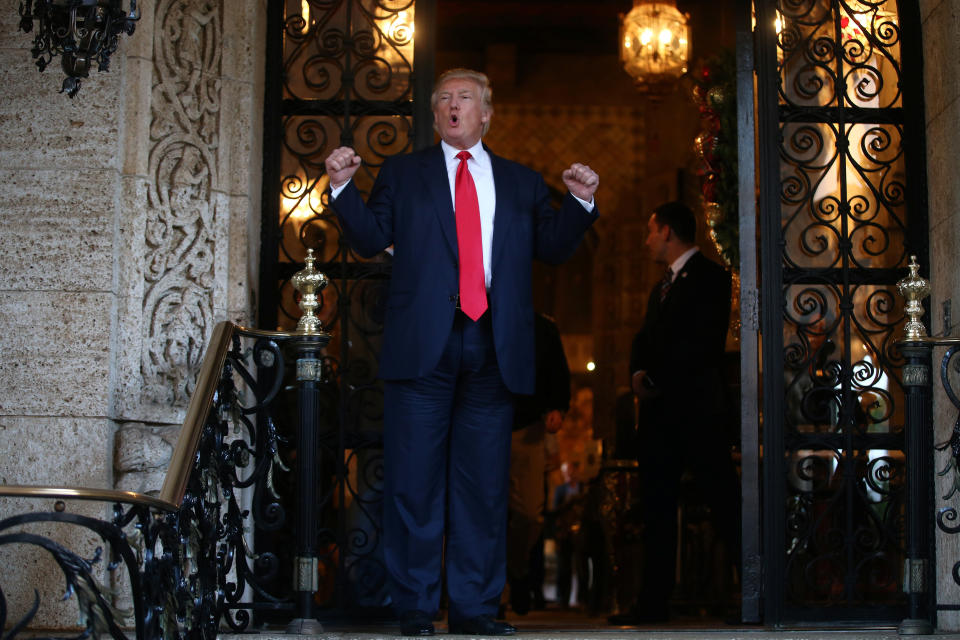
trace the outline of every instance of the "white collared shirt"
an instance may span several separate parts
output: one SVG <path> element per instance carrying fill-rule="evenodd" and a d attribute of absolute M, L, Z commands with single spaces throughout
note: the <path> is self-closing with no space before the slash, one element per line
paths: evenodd
<path fill-rule="evenodd" d="M 670 266 L 672 274 L 672 278 L 671 282 L 675 282 L 678 275 L 687 262 L 693 255 L 699 251 L 698 247 L 694 246 L 679 256 Z"/>

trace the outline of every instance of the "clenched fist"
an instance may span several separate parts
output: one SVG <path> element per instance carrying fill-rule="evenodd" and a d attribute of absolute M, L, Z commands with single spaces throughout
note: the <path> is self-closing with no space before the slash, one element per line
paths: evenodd
<path fill-rule="evenodd" d="M 599 178 L 598 174 L 585 164 L 575 163 L 562 173 L 562 180 L 572 194 L 577 197 L 587 202 L 591 201 L 599 183 Z"/>
<path fill-rule="evenodd" d="M 339 147 L 331 152 L 325 160 L 325 165 L 327 174 L 330 180 L 330 187 L 334 189 L 340 187 L 351 179 L 361 164 L 361 159 L 351 147 Z"/>

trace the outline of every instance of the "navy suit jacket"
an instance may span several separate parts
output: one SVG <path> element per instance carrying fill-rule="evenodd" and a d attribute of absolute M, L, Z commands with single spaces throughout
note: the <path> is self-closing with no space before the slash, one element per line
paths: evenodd
<path fill-rule="evenodd" d="M 453 325 L 458 289 L 458 255 L 454 209 L 442 148 L 438 145 L 420 151 L 386 159 L 365 204 L 352 180 L 332 203 L 349 243 L 360 256 L 371 257 L 393 244 L 393 272 L 388 294 L 379 376 L 388 380 L 410 379 L 430 374 L 438 363 Z M 517 163 L 496 156 L 484 147 L 490 155 L 496 194 L 490 289 L 488 295 L 497 360 L 505 385 L 514 393 L 533 394 L 535 382 L 534 321 L 531 287 L 532 259 L 536 258 L 551 263 L 561 263 L 573 253 L 586 230 L 597 217 L 597 208 L 590 213 L 568 192 L 558 212 L 549 205 L 549 192 L 541 175 Z"/>

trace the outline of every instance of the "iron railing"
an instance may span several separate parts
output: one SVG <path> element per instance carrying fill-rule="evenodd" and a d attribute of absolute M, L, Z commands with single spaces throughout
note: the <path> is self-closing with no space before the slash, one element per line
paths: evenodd
<path fill-rule="evenodd" d="M 0 486 L 0 497 L 37 500 L 38 509 L 0 519 L 0 545 L 30 545 L 47 551 L 62 571 L 68 596 L 77 595 L 82 628 L 77 638 L 108 635 L 121 640 L 132 627 L 137 640 L 184 638 L 214 638 L 221 629 L 249 630 L 254 607 L 286 611 L 286 619 L 310 620 L 314 614 L 312 599 L 318 587 L 321 559 L 317 544 L 321 512 L 335 503 L 333 486 L 322 490 L 321 465 L 316 455 L 319 396 L 327 363 L 323 351 L 330 337 L 324 332 L 271 332 L 248 329 L 223 321 L 215 328 L 164 484 L 158 498 L 126 491 L 58 487 Z M 291 527 L 284 516 L 292 508 L 281 500 L 277 485 L 288 482 L 300 487 L 301 501 L 295 539 L 296 583 L 275 584 L 272 579 L 281 572 L 277 556 L 269 552 L 253 553 L 249 537 L 257 531 Z M 64 523 L 91 531 L 103 544 L 86 557 L 36 530 L 39 523 Z M 284 409 L 284 393 L 296 390 L 297 442 L 287 442 L 278 432 L 276 418 Z M 101 519 L 70 512 L 67 504 L 74 500 L 101 501 L 112 505 L 112 516 Z M 29 627 L 41 605 L 36 596 L 32 608 L 11 624 L 5 639 L 16 637 Z M 121 611 L 114 599 L 116 585 L 126 585 L 133 610 Z M 7 608 L 0 576 L 0 628 L 7 626 Z M 288 365 L 296 361 L 297 384 L 284 386 Z"/>

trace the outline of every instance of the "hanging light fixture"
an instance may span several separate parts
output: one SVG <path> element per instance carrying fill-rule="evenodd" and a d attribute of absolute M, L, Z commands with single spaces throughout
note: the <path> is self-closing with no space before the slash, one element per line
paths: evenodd
<path fill-rule="evenodd" d="M 81 79 L 87 77 L 92 63 L 96 60 L 98 71 L 108 71 L 110 56 L 117 50 L 120 33 L 133 34 L 136 22 L 140 16 L 136 0 L 126 0 L 129 8 L 123 9 L 124 0 L 26 0 L 20 4 L 19 12 L 21 17 L 19 29 L 29 34 L 37 21 L 37 31 L 31 52 L 41 73 L 47 67 L 55 56 L 61 56 L 61 66 L 67 76 L 63 81 L 61 93 L 66 92 L 71 99 L 79 91 Z"/>
<path fill-rule="evenodd" d="M 634 7 L 627 15 L 621 15 L 620 44 L 620 56 L 625 70 L 633 78 L 639 89 L 646 92 L 661 93 L 672 89 L 676 80 L 686 72 L 689 58 L 690 38 L 687 16 L 679 11 L 672 0 L 634 0 Z"/>

